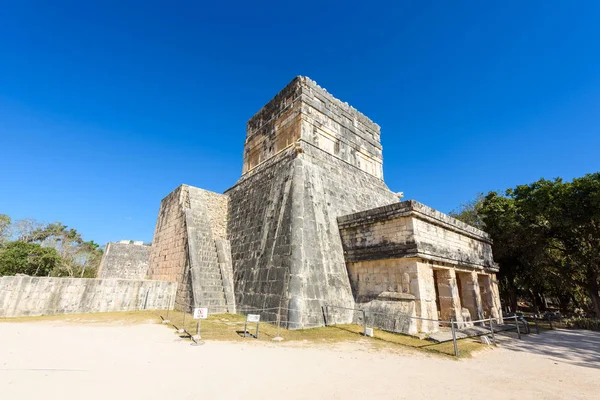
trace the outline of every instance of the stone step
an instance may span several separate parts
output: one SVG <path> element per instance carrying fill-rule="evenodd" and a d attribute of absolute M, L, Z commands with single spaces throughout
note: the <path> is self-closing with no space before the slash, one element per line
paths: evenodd
<path fill-rule="evenodd" d="M 217 280 L 221 281 L 222 277 L 220 271 L 218 273 L 216 272 L 207 272 L 201 271 L 198 276 L 201 282 L 205 280 Z"/>
<path fill-rule="evenodd" d="M 221 309 L 223 309 L 225 304 L 225 300 L 217 299 L 203 299 L 201 302 L 201 306 L 204 307 L 209 307 L 209 313 L 210 311 L 210 306 L 219 306 L 217 311 L 222 313 Z"/>
<path fill-rule="evenodd" d="M 201 297 L 205 300 L 221 300 L 225 301 L 225 299 L 224 292 L 208 291 L 202 291 Z"/>
<path fill-rule="evenodd" d="M 223 290 L 223 282 L 215 280 L 208 280 L 200 281 L 199 286 L 210 292 L 219 292 Z"/>

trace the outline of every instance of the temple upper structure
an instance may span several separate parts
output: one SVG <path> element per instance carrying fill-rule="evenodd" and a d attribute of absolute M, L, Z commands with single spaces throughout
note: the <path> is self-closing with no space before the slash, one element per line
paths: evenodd
<path fill-rule="evenodd" d="M 212 313 L 235 312 L 259 312 L 267 322 L 277 320 L 290 329 L 322 326 L 327 318 L 328 323 L 356 322 L 357 314 L 350 309 L 366 310 L 374 316 L 370 323 L 387 330 L 406 333 L 433 332 L 439 328 L 438 321 L 452 319 L 464 324 L 488 316 L 500 317 L 500 305 L 490 240 L 487 234 L 413 200 L 400 201 L 383 181 L 383 161 L 379 126 L 347 104 L 337 99 L 307 77 L 296 77 L 247 123 L 242 175 L 238 181 L 222 195 L 183 184 L 162 200 L 150 253 L 147 272 L 148 278 L 178 282 L 176 307 L 183 310 L 204 305 Z M 119 271 L 106 263 L 106 270 Z"/>

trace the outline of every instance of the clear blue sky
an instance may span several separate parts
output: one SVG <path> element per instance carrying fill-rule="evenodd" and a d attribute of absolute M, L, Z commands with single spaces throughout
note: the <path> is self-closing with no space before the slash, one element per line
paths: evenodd
<path fill-rule="evenodd" d="M 246 121 L 296 75 L 307 75 L 381 125 L 384 150 L 384 175 L 390 188 L 445 212 L 483 192 L 559 176 L 567 179 L 600 170 L 600 1 L 490 1 L 310 2 L 188 2 L 28 1 L 4 2 L 0 12 L 0 211 L 17 219 L 29 217 L 44 221 L 60 221 L 100 243 L 122 239 L 151 241 L 160 200 L 182 182 L 221 193 L 240 177 Z"/>

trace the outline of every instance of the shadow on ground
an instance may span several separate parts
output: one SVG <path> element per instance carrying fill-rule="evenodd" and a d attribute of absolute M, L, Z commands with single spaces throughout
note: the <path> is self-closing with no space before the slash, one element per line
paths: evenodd
<path fill-rule="evenodd" d="M 524 335 L 522 340 L 515 340 L 507 341 L 502 344 L 503 348 L 515 351 L 532 353 L 546 356 L 554 361 L 558 361 L 580 366 L 600 369 L 600 332 L 596 332 L 584 330 L 572 330 L 558 329 L 556 330 L 544 332 L 538 335 L 534 334 Z"/>

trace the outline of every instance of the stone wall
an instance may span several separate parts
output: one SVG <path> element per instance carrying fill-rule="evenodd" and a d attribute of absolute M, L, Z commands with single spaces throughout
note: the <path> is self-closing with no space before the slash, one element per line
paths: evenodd
<path fill-rule="evenodd" d="M 148 270 L 151 247 L 142 244 L 108 243 L 102 258 L 98 271 L 97 276 L 101 278 L 134 279 L 145 279 Z"/>
<path fill-rule="evenodd" d="M 13 317 L 79 313 L 125 311 L 148 309 L 171 309 L 174 303 L 177 284 L 168 282 L 140 280 L 60 278 L 17 276 L 5 276 L 0 279 L 0 317 Z"/>
<path fill-rule="evenodd" d="M 175 305 L 176 309 L 182 309 L 191 303 L 191 287 L 187 271 L 187 249 L 188 245 L 184 211 L 187 200 L 187 186 L 181 185 L 162 200 L 160 206 L 150 256 L 148 275 L 149 279 L 179 283 Z"/>
<path fill-rule="evenodd" d="M 249 174 L 244 175 L 238 184 L 226 192 L 230 197 L 229 227 L 237 305 L 261 308 L 278 308 L 280 303 L 291 310 L 281 318 L 288 321 L 291 328 L 322 325 L 321 305 L 327 304 L 352 307 L 353 301 L 336 219 L 341 215 L 397 201 L 395 196 L 382 181 L 302 140 L 259 166 Z"/>

